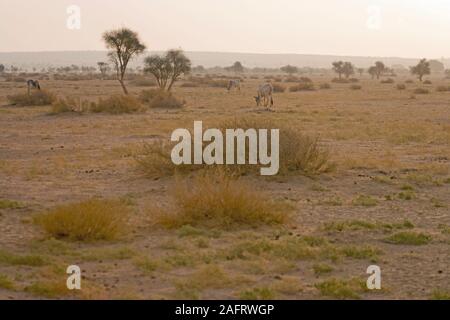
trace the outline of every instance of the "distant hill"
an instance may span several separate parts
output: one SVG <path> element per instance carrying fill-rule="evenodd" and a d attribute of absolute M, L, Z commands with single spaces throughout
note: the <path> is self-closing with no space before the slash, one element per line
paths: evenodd
<path fill-rule="evenodd" d="M 287 64 L 303 67 L 329 68 L 332 62 L 338 60 L 343 60 L 350 61 L 358 67 L 362 67 L 366 68 L 379 59 L 389 66 L 396 65 L 402 65 L 406 67 L 416 64 L 419 58 L 415 59 L 391 57 L 369 57 L 347 56 L 320 55 L 298 54 L 266 54 L 244 53 L 202 52 L 185 52 L 192 61 L 194 65 L 202 65 L 205 67 L 224 66 L 228 66 L 237 61 L 241 61 L 244 66 L 248 67 L 277 68 Z M 89 66 L 96 66 L 97 61 L 107 61 L 106 51 L 55 51 L 53 52 L 0 52 L 0 63 L 8 66 L 12 65 L 30 70 L 33 68 L 39 69 L 43 67 L 54 66 L 66 66 L 71 64 Z M 143 55 L 132 62 L 131 66 L 135 67 L 142 64 Z M 443 61 L 446 67 L 450 67 L 450 59 L 444 59 Z M 157 53 L 159 52 L 149 52 L 146 54 Z"/>

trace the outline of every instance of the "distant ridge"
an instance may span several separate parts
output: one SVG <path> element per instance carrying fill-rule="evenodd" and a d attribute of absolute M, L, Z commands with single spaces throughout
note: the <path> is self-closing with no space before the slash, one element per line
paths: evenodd
<path fill-rule="evenodd" d="M 350 61 L 358 67 L 366 68 L 379 59 L 389 66 L 399 64 L 407 67 L 411 65 L 416 64 L 419 59 L 392 57 L 373 57 L 351 56 L 322 55 L 306 54 L 268 54 L 248 53 L 202 52 L 192 52 L 188 51 L 186 53 L 193 63 L 193 65 L 203 65 L 204 67 L 227 66 L 231 65 L 234 61 L 241 61 L 244 66 L 248 67 L 277 68 L 287 64 L 303 67 L 329 68 L 332 62 L 338 60 L 343 60 Z M 97 61 L 107 61 L 106 51 L 50 51 L 48 52 L 0 52 L 0 63 L 8 66 L 12 65 L 26 69 L 39 68 L 51 66 L 66 66 L 71 64 L 89 66 L 96 66 Z M 146 54 L 135 60 L 130 65 L 134 67 L 142 64 L 143 57 L 149 54 L 161 52 L 147 52 Z M 446 65 L 446 67 L 450 66 L 450 59 L 438 59 Z"/>

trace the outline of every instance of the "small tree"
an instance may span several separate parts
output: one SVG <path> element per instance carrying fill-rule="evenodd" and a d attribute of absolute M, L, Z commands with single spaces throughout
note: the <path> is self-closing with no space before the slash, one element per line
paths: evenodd
<path fill-rule="evenodd" d="M 289 65 L 287 65 L 282 67 L 279 69 L 283 72 L 288 73 L 286 74 L 291 75 L 295 73 L 298 73 L 299 69 L 297 67 Z"/>
<path fill-rule="evenodd" d="M 431 73 L 441 73 L 445 71 L 445 66 L 441 61 L 435 60 L 429 60 L 430 68 Z"/>
<path fill-rule="evenodd" d="M 5 66 L 2 64 L 0 64 L 0 73 L 3 73 L 5 70 Z"/>
<path fill-rule="evenodd" d="M 120 83 L 125 94 L 129 94 L 124 83 L 124 78 L 129 61 L 134 57 L 142 53 L 146 48 L 144 44 L 140 42 L 139 38 L 137 33 L 127 28 L 122 28 L 120 29 L 108 31 L 103 34 L 103 40 L 105 41 L 106 47 L 110 50 L 108 54 L 111 61 L 114 65 L 119 83 Z"/>
<path fill-rule="evenodd" d="M 244 68 L 241 62 L 237 61 L 231 66 L 225 68 L 225 70 L 237 73 L 241 73 L 244 72 Z"/>
<path fill-rule="evenodd" d="M 206 70 L 204 66 L 200 65 L 193 67 L 192 70 L 194 72 L 202 73 L 207 71 Z"/>
<path fill-rule="evenodd" d="M 343 72 L 345 76 L 347 79 L 352 75 L 354 74 L 354 68 L 353 64 L 349 62 L 345 62 L 343 66 Z"/>
<path fill-rule="evenodd" d="M 380 77 L 387 69 L 383 62 L 379 61 L 378 60 L 375 64 L 376 72 L 377 79 L 381 78 Z"/>
<path fill-rule="evenodd" d="M 144 63 L 145 65 L 144 72 L 151 73 L 155 78 L 159 87 L 163 90 L 168 89 L 166 90 L 170 91 L 173 85 L 179 78 L 182 75 L 189 73 L 191 69 L 191 62 L 184 54 L 182 50 L 169 50 L 164 56 L 156 55 L 152 55 L 144 59 Z"/>
<path fill-rule="evenodd" d="M 358 68 L 357 71 L 359 74 L 361 78 L 364 72 L 364 68 Z"/>
<path fill-rule="evenodd" d="M 373 80 L 377 74 L 377 70 L 375 66 L 371 66 L 368 70 L 368 72 L 371 76 Z"/>
<path fill-rule="evenodd" d="M 102 78 L 104 78 L 109 70 L 110 70 L 109 65 L 105 62 L 98 62 L 97 64 L 100 72 L 102 76 Z"/>
<path fill-rule="evenodd" d="M 450 69 L 446 69 L 444 72 L 446 76 L 446 78 L 450 78 Z"/>
<path fill-rule="evenodd" d="M 410 70 L 413 75 L 417 75 L 421 83 L 424 75 L 429 75 L 431 72 L 430 67 L 430 63 L 425 59 L 421 59 L 417 65 L 410 68 Z"/>
<path fill-rule="evenodd" d="M 339 77 L 340 80 L 344 71 L 344 62 L 342 61 L 337 61 L 332 63 L 333 67 L 333 71 L 337 73 Z"/>

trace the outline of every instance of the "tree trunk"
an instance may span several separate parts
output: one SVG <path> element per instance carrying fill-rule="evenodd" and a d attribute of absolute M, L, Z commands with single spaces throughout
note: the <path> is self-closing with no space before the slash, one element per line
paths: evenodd
<path fill-rule="evenodd" d="M 419 75 L 419 79 L 421 83 L 422 81 L 423 75 Z"/>
<path fill-rule="evenodd" d="M 128 91 L 127 88 L 126 88 L 123 80 L 119 80 L 120 83 L 122 88 L 125 95 L 128 95 Z"/>

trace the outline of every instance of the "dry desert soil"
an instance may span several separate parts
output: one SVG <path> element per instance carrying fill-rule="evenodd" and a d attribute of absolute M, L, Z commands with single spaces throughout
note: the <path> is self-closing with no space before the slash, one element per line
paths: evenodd
<path fill-rule="evenodd" d="M 364 75 L 357 84 L 362 88 L 352 88 L 353 83 L 331 83 L 332 75 L 310 75 L 317 90 L 274 93 L 275 104 L 272 112 L 256 106 L 253 97 L 258 85 L 266 81 L 263 76 L 244 75 L 241 92 L 203 85 L 192 87 L 179 81 L 172 92 L 187 103 L 180 109 L 152 109 L 132 114 L 82 113 L 71 112 L 50 115 L 50 106 L 10 106 L 7 95 L 26 92 L 25 83 L 0 81 L 0 299 L 352 299 L 431 299 L 448 298 L 450 293 L 450 92 L 438 92 L 437 86 L 450 86 L 450 81 L 436 76 L 428 86 L 409 76 L 397 76 L 394 83 L 383 84 Z M 270 119 L 288 123 L 302 133 L 319 137 L 321 145 L 329 150 L 333 169 L 319 174 L 292 173 L 269 177 L 249 174 L 240 178 L 268 199 L 288 204 L 291 217 L 287 223 L 276 225 L 222 227 L 218 226 L 188 225 L 169 228 L 152 223 L 152 207 L 172 203 L 171 192 L 181 181 L 171 176 L 148 177 L 135 159 L 144 145 L 158 139 L 168 139 L 175 128 L 192 128 L 194 119 L 212 124 L 228 119 Z M 126 232 L 115 240 L 79 241 L 49 236 L 33 218 L 59 205 L 81 202 L 93 198 L 121 200 L 131 211 Z M 118 82 L 111 80 L 54 81 L 42 79 L 41 86 L 57 95 L 92 101 L 122 92 Z M 66 287 L 66 267 L 77 264 L 82 270 L 82 290 L 69 291 Z M 365 286 L 370 264 L 381 268 L 382 290 L 368 290 Z M 130 94 L 136 96 L 145 88 L 129 83 Z M 414 89 L 428 88 L 429 94 L 415 94 Z M 395 86 L 411 78 L 404 91 Z M 320 89 L 322 83 L 330 83 L 331 89 Z M 295 83 L 278 82 L 287 89 Z"/>

